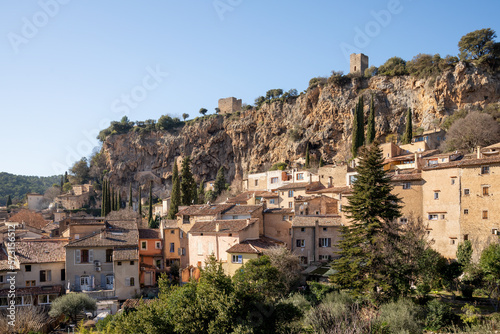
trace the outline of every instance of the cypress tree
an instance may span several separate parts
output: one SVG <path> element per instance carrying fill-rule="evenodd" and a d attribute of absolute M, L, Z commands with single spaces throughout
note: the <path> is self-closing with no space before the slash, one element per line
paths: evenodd
<path fill-rule="evenodd" d="M 150 181 L 149 194 L 149 202 L 148 219 L 148 223 L 149 227 L 151 227 L 153 223 L 153 200 L 152 191 L 153 181 Z"/>
<path fill-rule="evenodd" d="M 11 204 L 12 206 L 12 202 L 11 197 L 12 196 L 8 195 L 6 203 L 7 209 Z"/>
<path fill-rule="evenodd" d="M 310 163 L 309 150 L 309 143 L 307 143 L 306 148 L 305 166 L 306 169 L 309 168 Z"/>
<path fill-rule="evenodd" d="M 66 171 L 64 175 L 64 183 L 70 182 L 69 181 L 68 176 L 68 172 Z"/>
<path fill-rule="evenodd" d="M 319 167 L 323 167 L 324 165 L 323 159 L 321 155 L 320 158 L 319 163 Z"/>
<path fill-rule="evenodd" d="M 394 285 L 390 278 L 391 269 L 384 265 L 384 260 L 380 255 L 385 243 L 381 241 L 392 233 L 387 224 L 400 216 L 400 199 L 391 193 L 393 187 L 390 182 L 390 177 L 383 168 L 384 159 L 379 144 L 375 142 L 360 151 L 360 159 L 357 169 L 358 174 L 353 185 L 353 193 L 344 209 L 351 221 L 352 225 L 341 227 L 342 237 L 339 245 L 341 257 L 333 263 L 333 267 L 337 272 L 329 278 L 332 282 L 339 285 L 343 288 L 351 289 L 355 294 L 370 293 L 380 290 L 387 294 L 392 293 L 397 293 L 398 287 Z"/>
<path fill-rule="evenodd" d="M 106 196 L 106 182 L 107 181 L 103 180 L 102 185 L 102 193 L 101 210 L 101 217 L 104 217 L 105 215 Z"/>
<path fill-rule="evenodd" d="M 217 174 L 216 179 L 214 183 L 214 187 L 213 191 L 214 195 L 213 197 L 216 198 L 222 193 L 222 191 L 226 189 L 226 186 L 224 172 L 224 168 L 225 167 L 221 166 L 218 171 Z"/>
<path fill-rule="evenodd" d="M 62 193 L 63 183 L 64 185 L 63 175 L 61 175 L 60 184 L 60 188 Z"/>
<path fill-rule="evenodd" d="M 198 203 L 196 204 L 203 204 L 205 201 L 205 191 L 204 187 L 205 179 L 202 179 L 197 190 L 197 197 Z"/>
<path fill-rule="evenodd" d="M 359 96 L 358 107 L 358 111 L 357 115 L 358 119 L 358 128 L 359 138 L 358 147 L 362 147 L 365 143 L 364 128 L 364 103 L 363 96 Z"/>
<path fill-rule="evenodd" d="M 121 194 L 119 190 L 117 196 L 118 197 L 117 204 L 117 210 L 120 210 L 121 208 Z"/>
<path fill-rule="evenodd" d="M 110 210 L 113 211 L 115 211 L 116 204 L 115 201 L 115 192 L 113 188 L 111 188 L 111 206 Z"/>
<path fill-rule="evenodd" d="M 132 191 L 132 183 L 130 183 L 129 188 L 129 208 L 132 209 L 133 207 Z"/>
<path fill-rule="evenodd" d="M 353 112 L 352 138 L 352 148 L 351 150 L 353 157 L 357 157 L 358 151 L 359 148 L 364 145 L 364 123 L 363 102 L 363 98 L 364 97 L 360 96 L 357 103 L 356 107 Z"/>
<path fill-rule="evenodd" d="M 106 215 L 110 213 L 111 211 L 111 186 L 109 180 L 107 182 L 106 200 Z"/>
<path fill-rule="evenodd" d="M 181 205 L 187 206 L 191 205 L 197 193 L 192 190 L 196 190 L 196 185 L 190 168 L 191 158 L 187 155 L 183 160 L 182 164 L 181 173 L 181 181 L 180 185 L 181 189 Z"/>
<path fill-rule="evenodd" d="M 413 125 L 412 124 L 412 113 L 411 108 L 408 108 L 406 119 L 406 126 L 405 131 L 401 139 L 401 143 L 404 144 L 410 144 L 413 137 L 412 130 Z"/>
<path fill-rule="evenodd" d="M 139 188 L 138 209 L 139 214 L 142 218 L 142 189 L 140 186 Z"/>
<path fill-rule="evenodd" d="M 372 93 L 370 104 L 369 114 L 368 118 L 366 140 L 366 144 L 370 144 L 374 141 L 376 133 L 375 128 L 375 111 L 373 94 Z"/>
<path fill-rule="evenodd" d="M 177 163 L 174 163 L 173 167 L 172 180 L 172 186 L 171 197 L 170 206 L 167 219 L 175 219 L 175 215 L 177 214 L 179 205 L 181 200 L 179 176 L 177 165 Z"/>

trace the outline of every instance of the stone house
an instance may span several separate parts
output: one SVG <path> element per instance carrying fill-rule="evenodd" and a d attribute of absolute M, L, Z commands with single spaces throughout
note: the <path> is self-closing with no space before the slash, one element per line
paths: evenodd
<path fill-rule="evenodd" d="M 242 187 L 245 191 L 253 191 L 257 190 L 268 191 L 273 191 L 285 185 L 295 183 L 310 183 L 319 181 L 319 176 L 311 171 L 305 170 L 300 170 L 296 168 L 286 170 L 279 170 L 269 171 L 261 173 L 249 174 L 246 179 L 243 180 Z"/>
<path fill-rule="evenodd" d="M 400 223 L 404 224 L 408 222 L 408 219 L 423 219 L 423 197 L 422 193 L 423 189 L 424 181 L 420 170 L 413 170 L 411 171 L 403 172 L 397 171 L 391 175 L 391 183 L 394 187 L 392 193 L 400 198 L 402 207 L 401 211 L 402 215 L 399 219 Z"/>
<path fill-rule="evenodd" d="M 43 195 L 36 193 L 28 193 L 27 195 L 27 199 L 28 209 L 34 211 L 39 211 L 41 208 L 44 201 L 44 195 Z"/>
<path fill-rule="evenodd" d="M 301 196 L 305 196 L 307 192 L 318 190 L 324 188 L 324 187 L 319 181 L 311 183 L 307 182 L 301 182 L 291 183 L 283 186 L 277 189 L 279 197 L 279 204 L 281 208 L 295 208 L 295 198 Z"/>
<path fill-rule="evenodd" d="M 258 239 L 252 239 L 243 241 L 231 247 L 226 251 L 227 255 L 227 259 L 223 267 L 226 274 L 232 276 L 245 264 L 250 260 L 255 259 L 264 254 L 266 250 L 276 247 L 283 246 L 280 242 L 266 237 L 262 237 Z"/>
<path fill-rule="evenodd" d="M 187 236 L 184 238 L 184 232 L 178 227 L 177 220 L 167 220 L 165 219 L 160 222 L 160 227 L 159 227 L 162 239 L 163 245 L 163 252 L 164 264 L 167 269 L 174 263 L 179 266 L 181 262 L 181 256 L 186 256 L 187 241 L 185 244 L 183 239 L 187 240 Z"/>
<path fill-rule="evenodd" d="M 440 149 L 439 148 L 441 144 L 445 139 L 446 133 L 446 131 L 442 129 L 438 129 L 434 128 L 436 129 L 431 129 L 423 132 L 421 135 L 417 135 L 413 136 L 412 143 L 424 142 L 427 144 L 428 148 L 432 150 L 436 149 Z"/>
<path fill-rule="evenodd" d="M 269 208 L 263 211 L 263 235 L 274 240 L 281 241 L 286 248 L 291 249 L 291 235 L 292 221 L 295 214 L 294 209 L 288 208 Z"/>
<path fill-rule="evenodd" d="M 120 300 L 128 299 L 139 293 L 139 266 L 138 247 L 139 235 L 135 220 L 123 221 L 106 222 L 105 227 L 97 232 L 69 242 L 66 246 L 66 269 L 69 291 L 82 291 L 96 298 L 112 299 L 116 298 Z"/>
<path fill-rule="evenodd" d="M 163 251 L 163 242 L 160 231 L 159 229 L 146 228 L 148 229 L 138 228 L 139 236 L 139 240 L 140 276 L 139 281 L 142 286 L 152 286 L 156 285 L 160 274 L 164 270 Z"/>

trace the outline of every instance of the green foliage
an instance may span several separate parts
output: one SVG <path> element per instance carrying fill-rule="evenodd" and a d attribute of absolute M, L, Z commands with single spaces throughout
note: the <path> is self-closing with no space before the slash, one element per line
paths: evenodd
<path fill-rule="evenodd" d="M 205 179 L 202 179 L 202 180 L 199 185 L 197 191 L 197 204 L 204 204 L 205 202 Z"/>
<path fill-rule="evenodd" d="M 456 111 L 451 115 L 445 118 L 445 119 L 441 126 L 443 129 L 448 130 L 451 126 L 456 120 L 461 119 L 466 117 L 468 113 L 468 111 L 463 109 L 460 109 Z"/>
<path fill-rule="evenodd" d="M 142 188 L 143 187 L 139 186 L 138 204 L 138 212 L 140 217 L 142 217 Z"/>
<path fill-rule="evenodd" d="M 299 141 L 301 138 L 301 136 L 299 128 L 296 125 L 293 129 L 289 129 L 287 134 L 289 139 L 295 142 Z"/>
<path fill-rule="evenodd" d="M 94 311 L 97 309 L 96 304 L 96 300 L 83 293 L 69 293 L 71 294 L 64 295 L 57 298 L 53 301 L 49 314 L 52 317 L 59 317 L 60 315 L 64 315 L 68 317 L 73 321 L 76 321 L 76 317 L 80 312 L 84 311 Z"/>
<path fill-rule="evenodd" d="M 433 56 L 429 54 L 417 54 L 411 61 L 407 62 L 406 66 L 410 75 L 414 76 L 418 78 L 423 78 L 436 77 L 444 71 L 448 70 L 453 69 L 458 61 L 458 57 L 449 56 L 449 55 L 442 59 L 438 53 Z"/>
<path fill-rule="evenodd" d="M 287 163 L 283 162 L 278 162 L 274 164 L 273 164 L 269 170 L 269 171 L 282 170 L 282 171 L 286 169 L 288 165 Z"/>
<path fill-rule="evenodd" d="M 9 194 L 8 197 L 6 201 L 6 206 L 7 208 L 12 205 L 12 202 L 11 197 Z"/>
<path fill-rule="evenodd" d="M 265 103 L 266 99 L 264 96 L 260 96 L 256 98 L 254 102 L 255 106 L 259 107 L 263 104 Z"/>
<path fill-rule="evenodd" d="M 413 131 L 412 133 L 413 128 L 412 121 L 412 113 L 411 108 L 408 108 L 406 119 L 405 131 L 401 139 L 401 143 L 404 145 L 405 144 L 410 144 L 413 137 Z"/>
<path fill-rule="evenodd" d="M 387 266 L 382 250 L 385 244 L 395 244 L 397 229 L 393 231 L 394 227 L 387 228 L 389 223 L 400 216 L 400 199 L 391 193 L 393 187 L 390 182 L 390 178 L 383 168 L 384 159 L 378 144 L 374 143 L 367 148 L 362 148 L 359 164 L 357 168 L 358 175 L 353 185 L 353 194 L 349 198 L 349 203 L 344 210 L 353 223 L 349 226 L 341 227 L 342 238 L 339 244 L 341 258 L 333 262 L 333 267 L 337 272 L 329 278 L 332 282 L 343 288 L 351 289 L 355 294 L 380 292 L 388 296 L 392 294 L 399 295 L 401 287 L 395 284 L 398 279 L 397 274 L 401 268 Z"/>
<path fill-rule="evenodd" d="M 67 182 L 63 184 L 62 192 L 63 191 L 65 193 L 66 193 L 72 190 L 72 184 L 69 182 Z"/>
<path fill-rule="evenodd" d="M 357 157 L 359 148 L 364 145 L 365 138 L 364 135 L 364 113 L 363 108 L 364 110 L 363 96 L 360 96 L 357 103 L 354 111 L 354 115 L 352 129 L 352 147 L 351 152 L 353 157 Z"/>
<path fill-rule="evenodd" d="M 379 322 L 386 325 L 390 333 L 421 333 L 423 328 L 423 313 L 421 308 L 413 303 L 411 299 L 401 298 L 399 300 L 385 304 L 380 307 Z"/>
<path fill-rule="evenodd" d="M 331 284 L 322 283 L 318 282 L 310 281 L 311 282 L 307 282 L 307 284 L 311 293 L 311 298 L 314 303 L 317 303 L 322 302 L 326 295 L 336 291 L 336 288 Z"/>
<path fill-rule="evenodd" d="M 208 110 L 205 108 L 201 108 L 199 111 L 199 113 L 203 115 L 204 117 L 205 115 L 206 114 Z"/>
<path fill-rule="evenodd" d="M 124 115 L 120 122 L 114 121 L 111 122 L 109 127 L 103 130 L 101 130 L 97 138 L 101 141 L 104 142 L 108 136 L 115 134 L 124 134 L 129 132 L 134 126 L 134 122 L 129 121 L 128 117 Z"/>
<path fill-rule="evenodd" d="M 162 115 L 158 120 L 155 125 L 156 130 L 167 131 L 181 126 L 184 124 L 179 118 L 175 117 L 173 118 L 168 115 Z M 182 116 L 186 115 L 188 114 L 182 114 L 184 115 Z"/>
<path fill-rule="evenodd" d="M 184 114 L 183 112 L 182 117 L 184 121 L 189 117 L 189 114 L 185 113 Z M 215 111 L 218 112 L 217 110 Z M 215 108 L 217 109 L 219 108 Z"/>
<path fill-rule="evenodd" d="M 434 299 L 427 304 L 427 315 L 425 321 L 425 325 L 426 329 L 436 331 L 441 329 L 452 324 L 453 315 L 451 307 L 447 304 L 442 302 L 437 299 Z"/>
<path fill-rule="evenodd" d="M 461 309 L 463 313 L 459 315 L 461 319 L 464 324 L 469 325 L 473 325 L 477 324 L 479 320 L 480 310 L 480 309 L 474 306 L 469 304 L 465 304 Z"/>
<path fill-rule="evenodd" d="M 328 79 L 328 83 L 336 85 L 341 87 L 348 83 L 350 83 L 351 79 L 350 77 L 344 75 L 342 71 L 333 71 L 332 70 L 331 75 Z"/>
<path fill-rule="evenodd" d="M 319 162 L 318 167 L 323 167 L 324 165 L 323 157 L 321 155 L 320 158 Z"/>
<path fill-rule="evenodd" d="M 310 167 L 310 163 L 309 148 L 309 143 L 307 143 L 306 146 L 306 150 L 305 163 L 305 167 L 306 169 Z"/>
<path fill-rule="evenodd" d="M 308 89 L 309 90 L 325 84 L 329 81 L 328 80 L 326 77 L 317 77 L 310 79 Z"/>
<path fill-rule="evenodd" d="M 131 210 L 133 207 L 133 202 L 132 187 L 132 183 L 130 183 L 129 188 L 129 199 L 128 206 Z"/>
<path fill-rule="evenodd" d="M 500 44 L 495 42 L 496 35 L 495 31 L 489 28 L 474 31 L 462 36 L 458 44 L 460 55 L 460 59 L 466 61 L 471 60 L 478 64 L 483 64 L 494 65 L 500 57 Z"/>
<path fill-rule="evenodd" d="M 456 257 L 457 255 L 457 261 L 461 266 L 463 268 L 467 267 L 471 262 L 472 254 L 473 253 L 472 244 L 469 240 L 465 240 L 464 242 L 460 243 L 459 244 L 457 250 Z"/>
<path fill-rule="evenodd" d="M 72 166 L 69 170 L 70 174 L 69 175 L 69 179 L 72 184 L 82 184 L 87 183 L 90 179 L 90 168 L 88 164 L 87 158 L 83 157 Z"/>
<path fill-rule="evenodd" d="M 494 120 L 500 123 L 500 103 L 496 102 L 498 103 L 490 103 L 484 107 L 483 112 L 492 116 Z"/>
<path fill-rule="evenodd" d="M 364 75 L 365 77 L 370 78 L 370 77 L 378 75 L 378 68 L 374 66 L 371 66 L 365 70 Z"/>
<path fill-rule="evenodd" d="M 397 57 L 393 57 L 389 59 L 388 59 L 383 65 L 379 67 L 378 72 L 379 75 L 388 76 L 397 76 L 405 75 L 409 74 L 406 68 L 406 61 L 405 61 L 401 58 Z"/>
<path fill-rule="evenodd" d="M 181 193 L 179 177 L 179 176 L 177 164 L 174 160 L 172 178 L 172 186 L 170 206 L 167 218 L 170 219 L 175 219 L 175 215 L 176 215 L 179 209 L 178 208 L 181 202 Z"/>
<path fill-rule="evenodd" d="M 148 224 L 151 229 L 154 224 L 153 213 L 153 197 L 152 195 L 153 181 L 150 181 L 149 192 L 149 196 L 148 203 L 149 201 L 148 218 Z"/>
<path fill-rule="evenodd" d="M 4 172 L 0 172 L 0 205 L 5 207 L 9 195 L 12 202 L 23 201 L 28 193 L 38 193 L 42 194 L 54 184 L 58 182 L 60 177 L 57 175 L 48 177 L 28 176 L 16 175 Z"/>
<path fill-rule="evenodd" d="M 193 175 L 191 171 L 191 158 L 187 155 L 183 160 L 181 170 L 181 181 L 180 185 L 181 191 L 181 205 L 186 205 L 184 206 L 192 205 L 195 200 L 197 192 L 196 185 Z"/>
<path fill-rule="evenodd" d="M 221 166 L 218 171 L 217 174 L 213 189 L 213 197 L 216 198 L 225 190 L 227 189 L 226 184 L 224 172 L 224 168 L 225 167 Z"/>
<path fill-rule="evenodd" d="M 375 127 L 375 113 L 374 98 L 373 93 L 371 96 L 369 114 L 367 124 L 366 142 L 367 144 L 371 144 L 375 139 L 376 132 Z"/>

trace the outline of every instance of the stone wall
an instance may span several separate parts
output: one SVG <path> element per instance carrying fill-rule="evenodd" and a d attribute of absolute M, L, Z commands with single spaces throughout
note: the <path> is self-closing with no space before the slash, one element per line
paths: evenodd
<path fill-rule="evenodd" d="M 241 110 L 242 106 L 242 101 L 241 99 L 237 99 L 233 97 L 228 97 L 230 98 L 223 98 L 219 99 L 218 103 L 218 107 L 220 110 L 220 114 L 232 113 L 233 112 Z"/>

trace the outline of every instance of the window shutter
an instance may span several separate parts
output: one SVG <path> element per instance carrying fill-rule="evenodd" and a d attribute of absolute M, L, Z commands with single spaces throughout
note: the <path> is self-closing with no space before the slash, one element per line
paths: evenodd
<path fill-rule="evenodd" d="M 93 275 L 91 275 L 91 287 L 94 288 L 95 286 L 95 276 Z"/>
<path fill-rule="evenodd" d="M 39 275 L 39 280 L 40 282 L 44 282 L 43 277 L 43 270 L 40 270 Z"/>
<path fill-rule="evenodd" d="M 75 276 L 75 290 L 80 290 L 80 276 L 76 275 Z"/>
<path fill-rule="evenodd" d="M 105 274 L 101 274 L 101 288 L 105 288 L 106 286 L 106 276 Z"/>
<path fill-rule="evenodd" d="M 93 249 L 89 249 L 89 263 L 92 263 L 93 261 Z"/>
<path fill-rule="evenodd" d="M 51 280 L 51 270 L 48 270 L 47 273 L 47 281 L 50 282 Z"/>
<path fill-rule="evenodd" d="M 80 263 L 81 261 L 81 252 L 78 248 L 75 252 L 75 263 Z"/>
<path fill-rule="evenodd" d="M 181 248 L 178 248 L 178 254 L 180 257 L 181 253 Z"/>
<path fill-rule="evenodd" d="M 130 278 L 126 277 L 128 278 L 125 278 L 125 286 L 130 286 Z"/>

